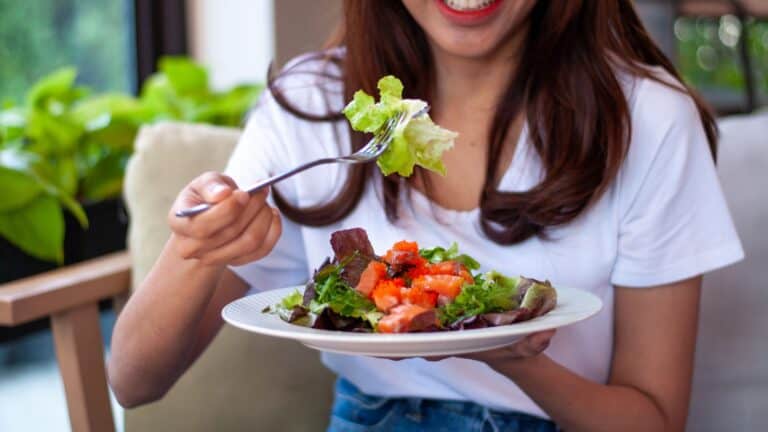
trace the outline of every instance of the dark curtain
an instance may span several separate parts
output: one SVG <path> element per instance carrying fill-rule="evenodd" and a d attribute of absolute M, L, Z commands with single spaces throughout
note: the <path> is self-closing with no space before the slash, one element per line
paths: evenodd
<path fill-rule="evenodd" d="M 137 79 L 139 86 L 151 74 L 155 71 L 158 59 L 165 55 L 178 55 L 187 54 L 188 49 L 187 42 L 187 18 L 185 0 L 135 0 L 135 6 L 137 65 Z"/>

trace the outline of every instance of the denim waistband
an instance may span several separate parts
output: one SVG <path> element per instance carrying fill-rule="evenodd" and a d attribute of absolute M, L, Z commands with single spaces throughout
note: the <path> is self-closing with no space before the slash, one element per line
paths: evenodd
<path fill-rule="evenodd" d="M 400 430 L 412 430 L 405 423 L 417 425 L 435 424 L 436 419 L 444 418 L 447 423 L 451 418 L 453 422 L 462 422 L 462 430 L 493 431 L 518 431 L 553 432 L 558 430 L 557 426 L 551 421 L 526 413 L 496 411 L 472 402 L 462 401 L 403 397 L 399 398 L 388 398 L 370 395 L 363 392 L 345 378 L 339 378 L 336 385 L 336 400 L 333 414 L 363 410 L 368 410 L 365 414 L 372 414 L 372 410 L 387 410 L 386 414 L 397 412 L 393 415 L 388 415 L 388 425 L 379 424 L 380 428 L 370 428 L 366 430 L 386 430 L 394 428 Z M 330 428 L 329 431 L 344 430 L 352 430 Z M 349 408 L 350 402 L 358 406 Z M 385 413 L 381 412 L 381 417 L 385 418 Z M 345 402 L 347 406 L 341 407 Z M 446 424 L 441 426 L 451 426 Z"/>

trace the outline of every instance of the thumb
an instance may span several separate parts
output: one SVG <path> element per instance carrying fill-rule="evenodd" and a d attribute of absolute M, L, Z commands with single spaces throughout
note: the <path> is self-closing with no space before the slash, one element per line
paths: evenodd
<path fill-rule="evenodd" d="M 223 200 L 232 194 L 233 190 L 232 186 L 221 179 L 215 179 L 206 183 L 199 192 L 204 201 L 208 203 L 216 203 Z"/>

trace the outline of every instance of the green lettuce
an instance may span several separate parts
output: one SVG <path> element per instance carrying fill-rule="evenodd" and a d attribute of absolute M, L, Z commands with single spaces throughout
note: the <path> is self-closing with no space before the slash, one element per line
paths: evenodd
<path fill-rule="evenodd" d="M 455 261 L 460 263 L 470 270 L 478 270 L 480 267 L 480 263 L 470 256 L 465 254 L 459 254 L 457 242 L 453 242 L 449 248 L 437 247 L 429 249 L 423 249 L 419 250 L 420 256 L 426 259 L 431 263 L 438 263 L 446 261 Z"/>
<path fill-rule="evenodd" d="M 416 99 L 402 99 L 403 86 L 400 80 L 391 75 L 381 78 L 378 83 L 379 103 L 372 96 L 360 90 L 355 93 L 352 100 L 343 111 L 353 129 L 361 132 L 376 133 L 391 117 L 404 112 L 409 120 L 403 123 L 395 130 L 392 142 L 389 147 L 376 162 L 384 175 L 397 174 L 408 178 L 413 172 L 414 166 L 418 165 L 442 175 L 446 175 L 446 169 L 441 159 L 444 152 L 452 147 L 458 134 L 435 124 L 427 114 L 412 118 L 414 114 L 422 110 L 427 106 L 426 102 Z"/>
<path fill-rule="evenodd" d="M 303 294 L 297 290 L 296 290 L 284 298 L 278 303 L 268 307 L 263 310 L 264 313 L 272 313 L 276 314 L 286 321 L 293 321 L 295 314 L 295 308 L 302 306 Z"/>
<path fill-rule="evenodd" d="M 517 298 L 518 294 L 519 279 L 505 276 L 495 271 L 492 271 L 475 277 L 475 284 L 464 285 L 460 293 L 453 302 L 440 308 L 439 313 L 442 323 L 446 325 L 463 318 L 493 312 L 501 312 L 517 308 L 519 306 Z"/>
<path fill-rule="evenodd" d="M 325 280 L 316 282 L 316 297 L 310 305 L 310 310 L 314 313 L 319 314 L 325 307 L 329 307 L 336 313 L 346 317 L 359 318 L 368 321 L 374 328 L 378 320 L 382 315 L 377 309 L 373 302 L 348 285 L 340 276 L 340 270 L 342 266 L 334 266 L 335 269 Z"/>

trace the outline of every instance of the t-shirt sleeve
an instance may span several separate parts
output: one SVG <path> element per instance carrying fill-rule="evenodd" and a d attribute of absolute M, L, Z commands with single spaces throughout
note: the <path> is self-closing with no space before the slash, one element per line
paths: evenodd
<path fill-rule="evenodd" d="M 611 284 L 632 287 L 645 287 L 669 283 L 700 275 L 743 259 L 743 251 L 725 200 L 708 146 L 708 142 L 696 107 L 688 96 L 657 83 L 646 84 L 639 94 L 633 108 L 633 134 L 628 155 L 619 177 L 619 232 L 617 256 L 611 276 Z"/>
<path fill-rule="evenodd" d="M 287 162 L 281 151 L 281 138 L 280 128 L 284 123 L 284 116 L 269 92 L 265 91 L 259 104 L 251 113 L 244 132 L 229 160 L 225 173 L 233 178 L 240 188 L 245 188 L 283 169 Z M 250 292 L 255 292 L 301 284 L 307 280 L 307 264 L 301 227 L 283 216 L 282 221 L 282 234 L 275 247 L 269 255 L 255 262 L 240 266 L 232 266 L 229 268 L 250 286 Z M 290 180 L 280 184 L 280 192 L 290 200 L 295 193 Z M 275 205 L 271 195 L 268 199 L 270 205 Z"/>

